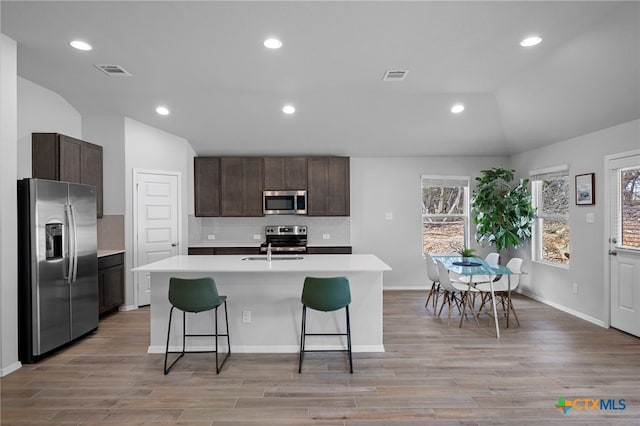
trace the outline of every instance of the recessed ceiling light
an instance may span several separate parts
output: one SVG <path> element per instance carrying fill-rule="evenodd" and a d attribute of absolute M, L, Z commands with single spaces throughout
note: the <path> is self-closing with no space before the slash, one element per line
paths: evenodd
<path fill-rule="evenodd" d="M 170 112 L 169 112 L 168 108 L 167 108 L 163 106 L 159 106 L 156 108 L 156 112 L 160 115 L 165 115 L 163 116 L 169 115 Z"/>
<path fill-rule="evenodd" d="M 538 36 L 531 36 L 524 39 L 520 42 L 520 46 L 525 47 L 530 47 L 534 46 L 538 44 L 542 41 L 542 38 Z"/>
<path fill-rule="evenodd" d="M 295 107 L 291 105 L 285 105 L 282 109 L 282 111 L 286 114 L 293 114 L 295 111 Z"/>
<path fill-rule="evenodd" d="M 456 104 L 452 106 L 451 111 L 452 113 L 457 114 L 463 112 L 465 108 L 465 106 L 461 104 Z"/>
<path fill-rule="evenodd" d="M 85 51 L 89 51 L 92 50 L 92 46 L 89 44 L 83 41 L 78 40 L 74 40 L 69 43 L 71 46 L 79 50 Z"/>
<path fill-rule="evenodd" d="M 280 40 L 273 38 L 271 38 L 264 41 L 264 46 L 270 49 L 277 49 L 281 47 L 282 46 L 282 42 Z"/>

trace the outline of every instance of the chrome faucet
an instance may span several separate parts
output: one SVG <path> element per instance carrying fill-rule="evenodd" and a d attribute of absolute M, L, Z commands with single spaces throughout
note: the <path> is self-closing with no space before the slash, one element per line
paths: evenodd
<path fill-rule="evenodd" d="M 271 243 L 268 243 L 267 252 L 267 261 L 271 261 L 272 254 Z"/>

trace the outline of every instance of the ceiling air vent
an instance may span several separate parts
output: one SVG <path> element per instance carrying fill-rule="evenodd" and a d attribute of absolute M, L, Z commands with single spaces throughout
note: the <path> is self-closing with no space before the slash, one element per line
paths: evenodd
<path fill-rule="evenodd" d="M 131 74 L 121 67 L 122 66 L 116 65 L 96 64 L 95 66 L 100 70 L 106 74 L 112 76 L 131 76 Z"/>
<path fill-rule="evenodd" d="M 383 81 L 401 81 L 405 78 L 408 71 L 406 70 L 387 70 L 384 75 L 383 77 Z"/>

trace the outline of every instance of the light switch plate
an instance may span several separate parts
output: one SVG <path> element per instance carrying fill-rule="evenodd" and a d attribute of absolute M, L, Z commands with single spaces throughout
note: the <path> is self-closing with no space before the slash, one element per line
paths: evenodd
<path fill-rule="evenodd" d="M 385 220 L 389 221 L 393 219 L 393 213 L 389 212 L 385 214 Z"/>
<path fill-rule="evenodd" d="M 592 212 L 588 213 L 586 213 L 586 222 L 589 223 L 595 223 L 595 214 Z"/>

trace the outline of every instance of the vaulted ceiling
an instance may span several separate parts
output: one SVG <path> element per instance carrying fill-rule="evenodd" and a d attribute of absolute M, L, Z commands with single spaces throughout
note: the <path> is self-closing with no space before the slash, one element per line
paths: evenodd
<path fill-rule="evenodd" d="M 245 155 L 324 154 L 360 156 L 473 155 L 507 155 L 533 149 L 640 117 L 640 3 L 605 1 L 529 2 L 311 1 L 167 1 L 117 2 L 1 1 L 1 31 L 18 42 L 18 74 L 61 95 L 83 115 L 126 116 L 187 139 L 200 155 Z M 120 65 L 131 77 L 112 77 L 95 68 L 96 64 Z M 519 40 L 532 33 L 542 37 L 542 44 L 528 48 L 520 47 Z M 382 81 L 385 70 L 408 70 L 403 81 Z M 86 40 L 94 49 L 84 53 L 68 46 L 72 39 Z M 261 44 L 268 36 L 282 39 L 282 48 L 270 51 Z M 457 101 L 465 105 L 464 113 L 452 114 L 449 108 Z M 161 104 L 171 109 L 168 116 L 158 116 L 154 109 Z M 295 114 L 283 115 L 282 108 L 287 102 L 296 106 Z"/>

